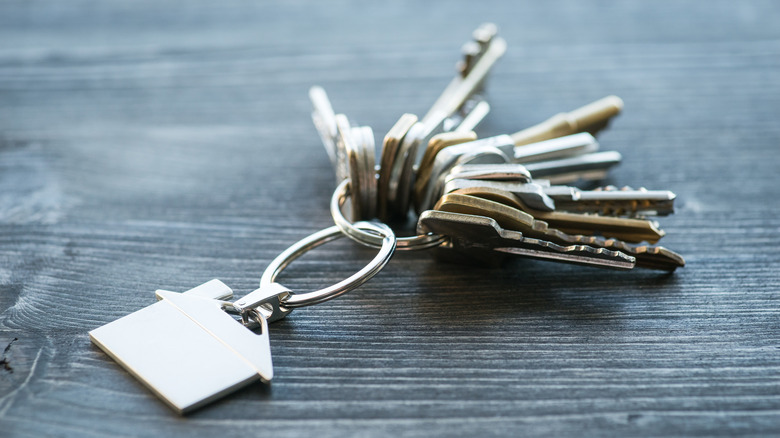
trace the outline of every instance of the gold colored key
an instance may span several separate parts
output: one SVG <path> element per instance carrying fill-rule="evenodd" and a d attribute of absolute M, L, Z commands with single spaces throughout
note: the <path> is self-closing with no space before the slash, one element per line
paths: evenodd
<path fill-rule="evenodd" d="M 536 219 L 532 215 L 511 207 L 495 202 L 467 195 L 450 194 L 443 197 L 436 206 L 435 210 L 463 214 L 488 217 L 493 219 L 504 228 L 521 232 L 525 236 L 551 242 L 562 246 L 575 245 L 585 245 L 622 252 L 636 258 L 637 266 L 651 269 L 672 270 L 685 265 L 684 259 L 679 255 L 663 247 L 653 247 L 648 245 L 632 246 L 619 239 L 567 233 L 559 229 L 551 228 L 547 221 Z"/>
<path fill-rule="evenodd" d="M 472 131 L 466 132 L 449 132 L 438 134 L 432 137 L 428 144 L 418 167 L 414 190 L 416 199 L 421 199 L 424 191 L 428 183 L 435 157 L 440 151 L 450 146 L 473 141 L 477 139 L 476 133 Z"/>
<path fill-rule="evenodd" d="M 488 188 L 469 188 L 455 191 L 445 196 L 460 195 L 467 195 L 499 203 L 530 214 L 535 218 L 547 222 L 550 226 L 570 234 L 580 234 L 589 235 L 598 234 L 632 243 L 639 243 L 645 241 L 652 244 L 657 243 L 666 233 L 658 228 L 656 222 L 642 219 L 626 218 L 589 214 L 571 213 L 554 211 L 550 212 L 541 211 L 530 208 L 515 195 L 506 191 Z"/>
<path fill-rule="evenodd" d="M 533 143 L 582 132 L 587 132 L 594 134 L 603 129 L 607 126 L 611 118 L 619 114 L 623 107 L 623 100 L 613 95 L 598 100 L 568 113 L 560 113 L 541 123 L 512 134 L 511 136 L 516 146 Z"/>

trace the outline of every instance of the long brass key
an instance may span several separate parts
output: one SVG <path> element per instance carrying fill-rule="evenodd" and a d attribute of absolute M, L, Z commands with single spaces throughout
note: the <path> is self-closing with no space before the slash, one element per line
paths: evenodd
<path fill-rule="evenodd" d="M 623 100 L 613 94 L 584 106 L 568 113 L 560 113 L 541 123 L 512 134 L 513 140 L 517 146 L 533 143 L 582 132 L 587 132 L 594 134 L 606 127 L 611 119 L 623 109 Z"/>
<path fill-rule="evenodd" d="M 454 195 L 437 205 L 437 210 L 490 217 L 506 228 L 522 232 L 524 236 L 550 241 L 559 245 L 571 245 L 582 244 L 622 252 L 628 255 L 636 257 L 637 266 L 646 268 L 668 270 L 672 270 L 685 265 L 683 258 L 672 251 L 662 247 L 653 247 L 648 245 L 632 246 L 618 239 L 601 237 L 569 234 L 557 229 L 550 227 L 546 221 L 539 220 L 526 213 L 498 203 L 464 195 Z"/>
<path fill-rule="evenodd" d="M 596 234 L 633 243 L 647 242 L 652 243 L 658 242 L 665 234 L 654 222 L 645 220 L 607 217 L 592 215 L 572 214 L 553 212 L 535 212 L 531 214 L 513 207 L 476 196 L 462 193 L 452 193 L 442 197 L 433 209 L 462 213 L 487 215 L 494 218 L 503 226 L 513 229 L 522 229 L 530 224 L 529 218 L 536 218 L 549 223 L 555 223 L 554 219 L 564 223 L 567 227 L 554 227 L 571 234 Z M 613 227 L 605 228 L 604 223 L 610 223 Z"/>

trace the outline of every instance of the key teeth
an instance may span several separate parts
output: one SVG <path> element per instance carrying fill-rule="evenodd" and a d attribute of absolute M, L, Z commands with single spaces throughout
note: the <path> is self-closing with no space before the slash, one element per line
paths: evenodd
<path fill-rule="evenodd" d="M 615 238 L 607 238 L 599 236 L 577 235 L 568 234 L 554 228 L 549 228 L 544 221 L 537 220 L 534 222 L 544 224 L 544 226 L 539 226 L 537 230 L 560 241 L 576 244 L 580 244 L 619 251 L 625 254 L 636 258 L 636 266 L 646 268 L 666 270 L 674 270 L 685 265 L 684 259 L 678 254 L 666 248 L 647 245 L 633 246 L 625 242 Z M 663 257 L 663 260 L 658 260 L 658 257 Z"/>
<path fill-rule="evenodd" d="M 618 250 L 613 250 L 602 247 L 596 247 L 580 243 L 569 245 L 562 245 L 546 240 L 524 237 L 524 240 L 531 242 L 535 242 L 537 244 L 562 253 L 571 252 L 587 252 L 594 255 L 602 256 L 606 259 L 620 258 L 629 263 L 635 263 L 636 259 L 632 256 Z"/>

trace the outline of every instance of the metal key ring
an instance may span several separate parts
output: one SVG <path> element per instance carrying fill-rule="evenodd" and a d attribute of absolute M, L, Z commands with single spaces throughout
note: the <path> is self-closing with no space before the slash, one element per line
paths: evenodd
<path fill-rule="evenodd" d="M 335 190 L 331 199 L 330 208 L 331 214 L 337 227 L 349 238 L 363 245 L 378 249 L 382 244 L 381 238 L 375 234 L 364 231 L 356 224 L 349 222 L 344 215 L 341 209 L 346 200 L 350 195 L 350 180 L 346 179 L 340 183 Z M 439 245 L 445 240 L 444 236 L 429 233 L 429 234 L 397 238 L 396 250 L 419 250 L 431 248 Z"/>
<path fill-rule="evenodd" d="M 366 282 L 379 272 L 389 261 L 396 247 L 396 238 L 392 230 L 384 224 L 360 221 L 353 225 L 366 234 L 370 234 L 381 241 L 381 247 L 379 253 L 362 269 L 346 279 L 326 288 L 311 292 L 290 294 L 279 303 L 282 307 L 291 309 L 321 303 L 353 290 Z M 276 257 L 265 270 L 260 281 L 261 288 L 275 282 L 279 273 L 295 260 L 307 252 L 319 246 L 344 236 L 341 230 L 335 225 L 317 232 L 295 243 Z"/>

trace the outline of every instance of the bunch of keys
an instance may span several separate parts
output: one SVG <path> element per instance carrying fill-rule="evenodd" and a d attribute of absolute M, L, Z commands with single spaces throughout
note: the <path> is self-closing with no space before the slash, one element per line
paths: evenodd
<path fill-rule="evenodd" d="M 458 73 L 423 119 L 405 113 L 385 136 L 377 167 L 373 129 L 351 124 L 346 116 L 335 113 L 323 89 L 312 87 L 313 120 L 333 164 L 339 182 L 329 206 L 336 225 L 301 240 L 275 258 L 262 275 L 259 288 L 231 303 L 232 289 L 216 279 L 182 293 L 157 290 L 158 302 L 91 331 L 90 339 L 178 413 L 187 413 L 256 380 L 270 382 L 273 376 L 268 323 L 282 319 L 294 309 L 324 302 L 359 287 L 382 269 L 396 250 L 433 249 L 440 254 L 481 259 L 513 255 L 626 270 L 636 266 L 670 271 L 685 265 L 681 256 L 663 247 L 653 246 L 664 234 L 648 217 L 672 214 L 675 196 L 672 192 L 609 188 L 588 191 L 564 185 L 578 181 L 598 181 L 622 158 L 618 152 L 601 152 L 594 137 L 623 107 L 619 98 L 611 96 L 513 134 L 478 139 L 473 130 L 491 109 L 482 93 L 488 73 L 507 48 L 493 24 L 481 25 L 463 49 L 465 58 L 458 65 Z M 314 292 L 295 293 L 275 281 L 279 273 L 294 260 L 313 248 L 345 235 L 362 244 L 379 248 L 378 254 L 360 271 L 339 283 Z M 417 213 L 416 236 L 398 238 L 385 223 L 366 221 L 377 218 L 383 221 L 405 221 L 413 209 Z M 349 200 L 352 220 L 342 213 Z"/>
<path fill-rule="evenodd" d="M 506 50 L 506 42 L 498 36 L 495 24 L 480 25 L 463 49 L 464 55 L 455 77 L 421 120 L 413 114 L 403 114 L 384 138 L 379 162 L 375 163 L 374 136 L 370 127 L 353 125 L 345 115 L 335 113 L 324 90 L 315 86 L 309 91 L 313 106 L 312 118 L 335 169 L 339 183 L 331 201 L 331 213 L 337 226 L 348 236 L 365 245 L 376 247 L 379 239 L 354 227 L 341 210 L 349 200 L 352 220 L 406 221 L 412 208 L 417 215 L 417 236 L 398 238 L 398 250 L 433 249 L 447 259 L 501 259 L 513 255 L 616 269 L 646 268 L 671 271 L 685 265 L 681 255 L 656 244 L 665 234 L 651 217 L 673 214 L 675 194 L 670 191 L 609 187 L 585 190 L 565 184 L 601 181 L 622 158 L 617 151 L 600 151 L 596 136 L 622 109 L 622 99 L 611 95 L 570 112 L 558 114 L 541 123 L 515 133 L 478 139 L 473 130 L 491 109 L 483 94 L 488 73 Z"/>

